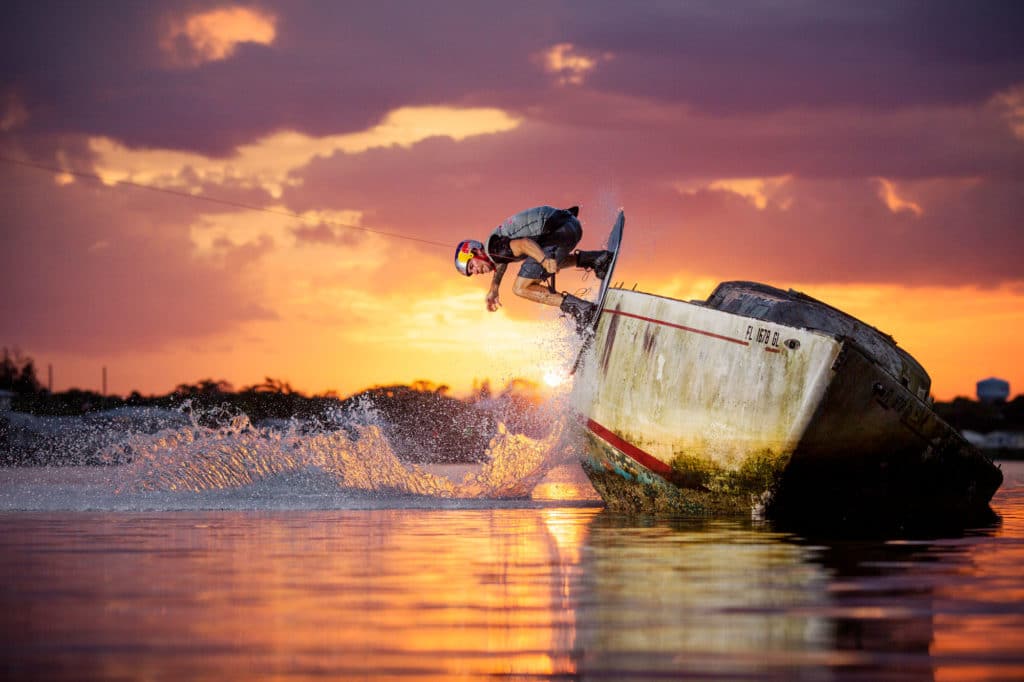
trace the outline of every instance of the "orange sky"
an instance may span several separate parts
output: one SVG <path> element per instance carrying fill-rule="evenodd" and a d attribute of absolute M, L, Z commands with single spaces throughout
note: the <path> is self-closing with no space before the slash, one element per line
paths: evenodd
<path fill-rule="evenodd" d="M 758 21 L 743 21 L 729 8 L 701 13 L 655 6 L 630 15 L 612 3 L 595 3 L 585 10 L 476 7 L 455 18 L 389 9 L 198 3 L 184 7 L 80 8 L 58 18 L 21 6 L 17 35 L 4 28 L 6 73 L 0 81 L 0 156 L 84 174 L 59 173 L 0 162 L 5 207 L 0 345 L 15 346 L 55 372 L 55 388 L 99 388 L 104 365 L 111 393 L 164 393 L 179 383 L 214 377 L 243 387 L 271 375 L 307 392 L 352 393 L 370 385 L 428 379 L 465 393 L 476 378 L 540 380 L 571 365 L 575 341 L 554 310 L 515 300 L 507 281 L 499 314 L 484 310 L 485 280 L 457 277 L 448 246 L 465 237 L 481 238 L 508 215 L 536 204 L 582 205 L 583 247 L 599 247 L 620 205 L 627 212 L 627 234 L 616 278 L 645 291 L 687 299 L 706 297 L 719 280 L 750 279 L 802 290 L 889 332 L 931 372 L 936 399 L 974 395 L 975 381 L 993 375 L 1009 380 L 1014 395 L 1024 386 L 1024 279 L 1019 218 L 1024 205 L 1024 57 L 1014 36 L 1020 12 L 983 18 L 943 4 L 931 14 L 859 17 L 845 4 L 752 9 Z M 265 212 L 124 186 L 123 181 L 242 204 Z M 594 281 L 563 273 L 562 289 L 596 289 Z M 913 25 L 919 42 L 899 37 Z M 828 30 L 800 32 L 807 21 Z M 404 241 L 355 227 L 411 237 Z"/>

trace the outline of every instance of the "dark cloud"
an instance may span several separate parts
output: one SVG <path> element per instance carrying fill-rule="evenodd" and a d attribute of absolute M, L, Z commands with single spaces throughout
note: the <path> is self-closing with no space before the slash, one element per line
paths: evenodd
<path fill-rule="evenodd" d="M 53 185 L 52 177 L 35 171 L 3 170 L 0 192 L 6 212 L 0 256 L 3 296 L 0 300 L 0 338 L 43 352 L 72 348 L 85 353 L 151 350 L 192 338 L 235 329 L 242 321 L 274 317 L 260 302 L 259 293 L 242 286 L 239 270 L 253 253 L 228 254 L 227 264 L 206 263 L 194 257 L 186 228 L 195 214 L 192 205 L 174 197 L 79 183 L 59 189 Z"/>
<path fill-rule="evenodd" d="M 290 189 L 285 198 L 297 211 L 323 205 L 362 210 L 373 216 L 372 226 L 452 242 L 468 236 L 482 237 L 508 214 L 535 204 L 582 204 L 587 246 L 602 238 L 619 204 L 628 208 L 633 243 L 623 262 L 666 274 L 675 269 L 723 277 L 752 277 L 822 282 L 989 284 L 1020 279 L 1019 265 L 1009 254 L 1024 252 L 1024 237 L 1013 218 L 1024 208 L 1023 177 L 984 176 L 979 158 L 993 167 L 1011 168 L 1021 153 L 1006 128 L 974 124 L 978 131 L 966 130 L 960 117 L 927 121 L 916 123 L 923 132 L 902 146 L 898 135 L 857 124 L 844 131 L 840 125 L 824 123 L 824 130 L 806 129 L 795 135 L 798 125 L 768 126 L 757 135 L 748 130 L 728 137 L 726 128 L 665 129 L 658 138 L 643 130 L 624 132 L 525 126 L 516 132 L 455 142 L 445 139 L 426 140 L 409 150 L 381 149 L 354 156 L 340 154 L 310 164 L 302 187 Z M 705 188 L 715 178 L 746 178 L 791 175 L 783 191 L 788 208 L 778 199 L 761 210 L 739 194 Z M 893 180 L 923 206 L 924 215 L 892 211 L 881 198 L 879 176 Z M 894 126 L 912 133 L 912 120 Z M 949 176 L 932 174 L 936 170 L 953 171 Z M 688 183 L 694 192 L 679 192 Z"/>
<path fill-rule="evenodd" d="M 616 58 L 595 72 L 592 87 L 687 103 L 699 110 L 724 114 L 821 107 L 892 108 L 927 105 L 977 103 L 1024 78 L 1024 7 L 1012 0 L 980 4 L 927 0 L 919 2 L 881 3 L 805 2 L 781 4 L 756 2 L 627 4 L 608 2 L 598 9 L 591 3 L 579 3 L 573 35 L 580 47 L 613 53 Z"/>
<path fill-rule="evenodd" d="M 168 68 L 158 45 L 167 17 L 225 5 L 220 2 L 10 3 L 0 9 L 0 88 L 18 92 L 30 114 L 29 131 L 109 135 L 130 145 L 194 150 L 224 156 L 240 144 L 284 127 L 318 135 L 366 129 L 396 106 L 444 103 L 490 105 L 528 113 L 569 91 L 646 97 L 720 115 L 806 108 L 900 109 L 927 106 L 975 104 L 1024 79 L 1024 8 L 1017 2 L 804 3 L 553 3 L 407 2 L 347 3 L 297 2 L 261 3 L 255 7 L 277 15 L 277 37 L 272 46 L 242 43 L 232 57 L 193 68 Z M 559 89 L 536 56 L 556 43 L 571 43 L 588 55 L 614 54 L 588 74 L 583 88 Z M 590 115 L 612 122 L 617 112 L 599 109 Z"/>
<path fill-rule="evenodd" d="M 273 46 L 242 44 L 231 58 L 190 68 L 169 68 L 159 48 L 159 28 L 167 15 L 222 3 L 23 3 L 0 8 L 0 92 L 16 92 L 28 113 L 27 122 L 1 139 L 41 158 L 54 159 L 57 147 L 82 164 L 91 157 L 82 135 L 108 135 L 129 145 L 186 149 L 226 156 L 238 145 L 283 127 L 319 135 L 366 129 L 395 107 L 429 104 L 503 106 L 525 118 L 516 131 L 455 141 L 440 136 L 414 145 L 320 158 L 291 174 L 305 184 L 284 189 L 288 210 L 361 210 L 367 227 L 445 243 L 485 234 L 506 216 L 528 206 L 582 204 L 587 246 L 599 243 L 620 204 L 629 209 L 631 249 L 622 266 L 665 273 L 703 268 L 709 275 L 816 281 L 995 283 L 1021 277 L 1009 255 L 1024 250 L 1014 219 L 1021 209 L 1024 146 L 988 98 L 1024 78 L 1023 13 L 1018 3 L 671 3 L 261 3 L 279 17 Z M 31 334 L 26 346 L 57 338 L 65 328 L 95 335 L 95 344 L 145 344 L 186 334 L 202 335 L 266 314 L 235 272 L 266 256 L 274 246 L 269 239 L 239 247 L 222 244 L 218 263 L 195 261 L 186 230 L 198 213 L 236 212 L 238 208 L 132 190 L 107 190 L 31 186 L 22 178 L 3 191 L 13 210 L 5 218 L 12 239 L 2 261 L 24 306 L 8 301 L 3 312 Z M 772 204 L 761 210 L 739 195 L 706 189 L 680 195 L 679 182 L 792 175 L 789 209 Z M 877 176 L 903 182 L 977 178 L 976 186 L 927 196 L 922 217 L 889 211 L 878 197 Z M 602 58 L 580 86 L 558 87 L 536 56 L 558 42 Z M 204 195 L 254 207 L 277 203 L 264 192 L 231 182 L 202 185 Z M 354 233 L 324 224 L 291 228 L 299 243 L 352 245 Z M 445 250 L 423 246 L 431 276 L 451 267 Z M 46 275 L 46 285 L 32 289 L 33 266 Z M 197 186 L 200 177 L 184 168 L 180 180 Z"/>
<path fill-rule="evenodd" d="M 394 107 L 457 101 L 501 83 L 503 88 L 524 89 L 540 87 L 545 79 L 530 62 L 530 55 L 549 42 L 552 31 L 543 29 L 547 21 L 527 4 L 504 10 L 500 19 L 479 3 L 284 3 L 259 5 L 278 16 L 277 37 L 272 46 L 241 43 L 232 57 L 191 68 L 168 68 L 159 48 L 160 31 L 166 16 L 218 7 L 225 3 L 110 2 L 100 4 L 10 3 L 0 13 L 0 60 L 5 65 L 2 86 L 19 88 L 32 115 L 30 131 L 89 133 L 114 137 L 130 145 L 193 150 L 223 156 L 242 143 L 280 129 L 293 129 L 318 135 L 367 129 Z"/>
<path fill-rule="evenodd" d="M 1024 249 L 1024 238 L 1014 226 L 1012 217 L 1024 209 L 1024 183 L 985 182 L 966 188 L 936 186 L 921 203 L 921 216 L 910 210 L 892 211 L 880 198 L 878 181 L 866 179 L 861 181 L 792 181 L 777 200 L 760 209 L 749 200 L 728 191 L 700 190 L 688 195 L 666 196 L 647 205 L 659 206 L 662 217 L 654 220 L 631 252 L 624 254 L 623 265 L 638 274 L 648 269 L 664 273 L 678 267 L 726 279 L 762 279 L 780 282 L 854 282 L 957 286 L 967 284 L 990 286 L 1021 279 L 1020 267 L 1014 255 Z"/>

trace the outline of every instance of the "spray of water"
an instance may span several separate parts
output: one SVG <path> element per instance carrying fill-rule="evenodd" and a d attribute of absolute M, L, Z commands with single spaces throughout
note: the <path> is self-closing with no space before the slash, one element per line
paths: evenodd
<path fill-rule="evenodd" d="M 130 494 L 141 492 L 201 492 L 241 489 L 270 481 L 290 483 L 297 488 L 313 485 L 336 487 L 337 491 L 374 494 L 379 496 L 410 495 L 450 499 L 502 499 L 526 497 L 549 469 L 571 458 L 572 447 L 563 437 L 565 417 L 557 419 L 547 435 L 541 439 L 513 433 L 500 424 L 489 445 L 486 463 L 467 473 L 458 482 L 420 466 L 402 461 L 395 453 L 371 407 L 356 414 L 347 414 L 344 423 L 314 425 L 293 420 L 284 430 L 253 425 L 245 416 L 236 416 L 218 428 L 204 426 L 193 415 L 188 424 L 151 434 L 134 434 L 122 442 L 105 447 L 100 454 L 101 460 L 130 463 L 117 467 L 118 493 Z"/>
<path fill-rule="evenodd" d="M 0 509 L 42 510 L 71 509 L 158 510 L 208 508 L 271 509 L 357 507 L 366 504 L 430 505 L 430 500 L 500 500 L 529 498 L 551 469 L 574 463 L 580 448 L 570 419 L 568 370 L 579 346 L 567 323 L 556 329 L 566 342 L 539 341 L 535 356 L 544 358 L 551 375 L 544 403 L 537 405 L 542 393 L 514 392 L 477 400 L 476 409 L 452 415 L 466 435 L 463 453 L 449 428 L 442 443 L 423 442 L 425 432 L 415 414 L 378 410 L 371 396 L 351 401 L 313 419 L 274 420 L 255 423 L 230 408 L 195 410 L 187 402 L 178 410 L 127 407 L 83 417 L 40 418 L 23 415 L 8 439 L 30 466 L 0 470 Z M 412 462 L 436 462 L 439 455 L 452 461 L 469 460 L 475 464 L 416 464 Z M 434 412 L 419 419 L 446 419 Z"/>

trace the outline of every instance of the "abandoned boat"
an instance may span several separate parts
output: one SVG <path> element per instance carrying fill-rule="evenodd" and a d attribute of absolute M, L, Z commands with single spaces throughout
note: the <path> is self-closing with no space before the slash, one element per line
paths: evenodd
<path fill-rule="evenodd" d="M 586 434 L 585 471 L 609 508 L 678 511 L 689 513 L 761 513 L 776 517 L 812 513 L 903 512 L 914 514 L 955 513 L 984 508 L 1002 481 L 1001 470 L 933 412 L 928 372 L 889 336 L 839 310 L 799 292 L 748 282 L 721 283 L 707 300 L 688 302 L 621 288 L 611 288 L 603 300 L 595 336 L 578 369 L 573 398 Z"/>

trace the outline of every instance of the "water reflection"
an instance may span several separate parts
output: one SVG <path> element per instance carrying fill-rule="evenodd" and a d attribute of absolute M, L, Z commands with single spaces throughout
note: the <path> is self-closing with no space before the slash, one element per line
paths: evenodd
<path fill-rule="evenodd" d="M 581 671 L 614 669 L 621 674 L 695 672 L 713 674 L 769 672 L 773 665 L 764 658 L 828 648 L 827 619 L 813 611 L 829 577 L 813 559 L 815 551 L 787 541 L 787 536 L 753 522 L 692 520 L 654 521 L 638 526 L 636 520 L 603 513 L 592 522 L 590 549 L 582 567 L 592 593 L 581 605 L 577 620 L 587 624 L 578 647 L 588 653 L 581 662 Z"/>
<path fill-rule="evenodd" d="M 593 671 L 625 678 L 676 675 L 733 679 L 1024 679 L 1024 582 L 1014 563 L 1024 559 L 1024 528 L 1020 523 L 1020 499 L 1009 501 L 1010 521 L 953 533 L 947 528 L 937 535 L 919 534 L 910 538 L 832 538 L 781 530 L 766 522 L 638 519 L 603 513 L 594 518 L 583 565 L 582 599 L 577 612 L 581 675 Z"/>
<path fill-rule="evenodd" d="M 306 512 L 247 512 L 0 514 L 0 669 L 8 679 L 380 679 L 595 679 L 707 677 L 730 679 L 1024 679 L 1024 583 L 1019 568 L 1024 557 L 1024 516 L 1020 488 L 1010 488 L 1001 498 L 1003 522 L 970 532 L 891 539 L 833 539 L 755 521 L 628 518 L 592 508 L 416 509 Z"/>
<path fill-rule="evenodd" d="M 588 522 L 597 509 L 414 510 L 262 514 L 243 513 L 0 515 L 0 562 L 5 588 L 0 594 L 0 612 L 5 614 L 0 635 L 8 672 L 25 679 L 83 679 L 128 677 L 250 679 L 255 675 L 404 676 L 442 679 L 515 673 L 545 676 L 573 671 L 574 593 Z"/>

